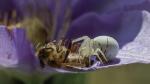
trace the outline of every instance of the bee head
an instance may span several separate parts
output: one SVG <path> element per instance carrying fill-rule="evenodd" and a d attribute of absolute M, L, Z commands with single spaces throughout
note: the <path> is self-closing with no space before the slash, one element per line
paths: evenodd
<path fill-rule="evenodd" d="M 43 46 L 39 51 L 38 55 L 39 59 L 44 61 L 44 64 L 47 64 L 51 66 L 55 65 L 59 65 L 64 59 L 65 51 L 66 53 L 67 49 L 65 47 L 52 42 L 49 42 L 49 43 Z"/>
<path fill-rule="evenodd" d="M 45 61 L 50 60 L 54 60 L 56 51 L 56 47 L 53 43 L 49 43 L 43 46 L 37 51 L 37 55 L 39 59 Z"/>

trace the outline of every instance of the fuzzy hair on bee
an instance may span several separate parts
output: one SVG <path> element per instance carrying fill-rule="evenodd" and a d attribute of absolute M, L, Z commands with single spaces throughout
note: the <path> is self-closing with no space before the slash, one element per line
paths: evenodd
<path fill-rule="evenodd" d="M 44 66 L 47 65 L 55 67 L 57 67 L 61 65 L 59 63 L 63 62 L 64 58 L 63 56 L 66 54 L 67 49 L 63 46 L 57 45 L 53 42 L 49 42 L 49 43 L 45 45 L 38 49 L 40 50 L 37 51 L 37 55 L 40 61 L 40 64 L 42 68 L 46 67 Z"/>

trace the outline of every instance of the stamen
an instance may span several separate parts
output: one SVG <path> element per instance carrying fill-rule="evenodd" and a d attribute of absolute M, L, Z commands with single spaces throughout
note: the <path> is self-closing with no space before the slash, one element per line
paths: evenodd
<path fill-rule="evenodd" d="M 11 20 L 12 25 L 15 25 L 17 22 L 17 14 L 16 10 L 13 10 L 11 16 L 12 19 Z"/>
<path fill-rule="evenodd" d="M 53 22 L 52 33 L 51 37 L 52 39 L 56 38 L 56 35 L 57 31 L 56 33 L 57 29 L 56 26 L 57 28 L 57 23 L 58 17 L 60 10 L 61 0 L 55 0 L 56 5 L 55 8 Z"/>
<path fill-rule="evenodd" d="M 8 14 L 9 13 L 4 13 L 4 15 L 3 24 L 8 26 L 9 25 Z"/>
<path fill-rule="evenodd" d="M 62 25 L 63 24 L 61 29 L 59 30 L 58 34 L 58 38 L 59 40 L 60 36 L 65 36 L 67 31 L 68 31 L 70 25 L 71 19 L 72 9 L 71 11 L 72 6 L 71 8 L 71 3 L 72 1 L 71 0 L 67 0 L 66 4 L 68 5 L 65 5 L 65 9 L 64 12 L 65 10 L 63 21 Z"/>
<path fill-rule="evenodd" d="M 0 13 L 0 25 L 4 24 L 3 23 L 3 16 L 1 12 Z"/>

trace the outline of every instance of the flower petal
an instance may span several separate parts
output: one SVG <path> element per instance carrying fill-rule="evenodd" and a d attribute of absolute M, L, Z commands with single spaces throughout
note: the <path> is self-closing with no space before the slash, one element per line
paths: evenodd
<path fill-rule="evenodd" d="M 142 29 L 141 29 L 139 34 L 138 35 L 134 40 L 134 41 L 131 42 L 124 46 L 120 51 L 118 55 L 118 57 L 123 58 L 131 58 L 137 60 L 137 62 L 144 63 L 150 63 L 150 52 L 149 54 L 150 46 L 149 44 L 150 40 L 150 32 L 149 34 L 150 30 L 149 26 L 150 22 L 150 13 L 146 11 L 141 12 L 143 13 L 143 20 Z"/>
<path fill-rule="evenodd" d="M 103 8 L 103 12 L 110 12 L 108 13 L 112 12 L 125 11 L 129 11 L 133 10 L 131 11 L 135 10 L 139 10 L 140 11 L 145 10 L 150 11 L 149 8 L 150 8 L 150 4 L 149 0 L 137 0 L 139 1 L 135 0 L 131 0 L 133 1 L 127 0 L 116 0 L 114 1 L 106 6 L 106 7 Z"/>
<path fill-rule="evenodd" d="M 68 32 L 66 37 L 72 39 L 87 35 L 88 36 L 92 38 L 97 37 L 95 36 L 106 35 L 111 36 L 115 38 L 119 43 L 119 44 L 121 47 L 128 42 L 132 41 L 136 36 L 140 30 L 141 29 L 142 19 L 142 13 L 139 11 L 132 11 L 128 12 L 114 13 L 99 15 L 93 12 L 85 14 L 79 18 L 72 22 L 71 27 Z"/>
<path fill-rule="evenodd" d="M 73 19 L 75 19 L 82 15 L 83 14 L 90 12 L 98 12 L 99 10 L 103 8 L 103 6 L 107 4 L 108 3 L 113 2 L 109 0 L 110 1 L 106 0 L 80 0 L 76 1 L 76 2 L 73 6 Z"/>
<path fill-rule="evenodd" d="M 15 7 L 12 0 L 1 0 L 0 3 L 0 11 L 3 12 L 3 13 L 7 11 L 8 12 L 9 10 L 9 13 L 12 9 L 16 8 Z"/>
<path fill-rule="evenodd" d="M 16 67 L 16 66 L 18 63 L 18 57 L 16 49 L 15 44 L 11 36 L 8 31 L 7 32 L 6 26 L 0 26 L 0 65 L 4 67 Z"/>
<path fill-rule="evenodd" d="M 112 1 L 108 0 L 78 0 L 77 2 L 76 0 L 76 4 L 73 7 L 73 19 L 76 19 L 82 15 L 90 12 L 94 12 L 103 14 L 104 13 L 118 12 L 123 11 L 140 10 L 138 11 L 143 10 L 148 10 L 149 12 L 150 4 L 149 0 L 131 0 L 133 1 L 129 0 L 110 0 Z"/>
<path fill-rule="evenodd" d="M 17 51 L 19 63 L 18 66 L 19 64 L 20 68 L 32 70 L 36 69 L 35 68 L 35 63 L 36 63 L 34 54 L 33 49 L 30 43 L 26 37 L 25 30 L 20 28 L 17 28 L 12 31 L 14 38 L 13 37 Z"/>

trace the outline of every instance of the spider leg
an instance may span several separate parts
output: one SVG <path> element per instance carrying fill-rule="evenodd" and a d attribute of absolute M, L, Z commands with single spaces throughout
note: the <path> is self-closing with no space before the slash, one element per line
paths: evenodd
<path fill-rule="evenodd" d="M 72 43 L 78 42 L 84 40 L 82 41 L 90 39 L 88 36 L 82 36 L 82 37 L 72 40 Z"/>
<path fill-rule="evenodd" d="M 82 36 L 82 37 L 72 40 L 72 43 L 76 43 L 82 41 L 83 41 L 81 44 L 80 48 L 78 49 L 82 50 L 82 48 L 88 47 L 91 39 L 87 36 Z"/>
<path fill-rule="evenodd" d="M 82 64 L 82 58 L 79 54 L 79 63 Z"/>
<path fill-rule="evenodd" d="M 91 40 L 88 36 L 84 36 L 73 40 L 72 43 L 76 43 L 82 41 L 84 42 L 81 42 L 81 47 L 80 45 L 78 52 L 79 50 L 79 55 L 84 56 L 88 56 L 90 52 L 90 49 L 92 49 L 90 45 L 91 41 Z"/>
<path fill-rule="evenodd" d="M 105 55 L 102 51 L 102 50 L 98 48 L 95 50 L 95 54 L 96 53 L 98 54 L 96 55 L 100 62 L 104 63 L 103 64 L 108 62 L 108 60 Z"/>
<path fill-rule="evenodd" d="M 90 66 L 91 65 L 91 61 L 89 57 L 92 53 L 93 52 L 92 48 L 93 50 L 93 44 L 90 43 L 94 40 L 90 39 L 88 36 L 84 36 L 73 40 L 72 43 L 74 43 L 82 41 L 81 44 L 81 45 L 78 51 L 79 55 L 79 58 L 82 57 L 84 58 L 85 56 L 87 60 L 87 64 L 86 62 L 87 66 Z M 79 63 L 83 63 L 81 61 L 83 60 L 79 60 L 81 62 Z"/>

